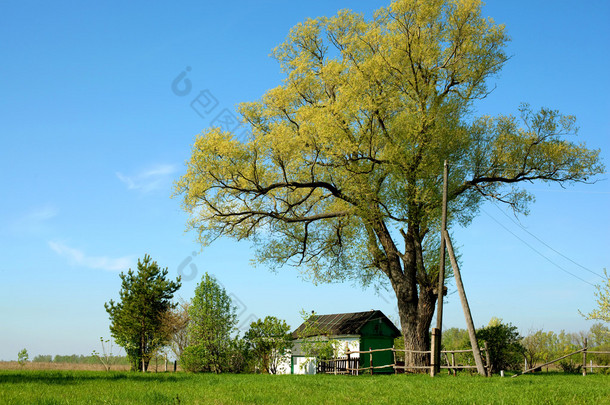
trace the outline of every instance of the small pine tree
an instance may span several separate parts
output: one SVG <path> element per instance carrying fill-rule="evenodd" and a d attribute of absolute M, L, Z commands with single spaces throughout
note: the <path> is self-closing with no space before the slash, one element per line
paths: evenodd
<path fill-rule="evenodd" d="M 124 348 L 130 360 L 132 371 L 146 371 L 151 357 L 158 348 L 166 344 L 168 337 L 163 326 L 163 320 L 166 313 L 176 305 L 171 302 L 174 293 L 181 287 L 180 276 L 175 282 L 167 279 L 168 272 L 167 268 L 161 270 L 156 261 L 152 261 L 150 255 L 145 255 L 143 260 L 138 260 L 137 273 L 129 269 L 128 274 L 120 273 L 122 283 L 120 293 L 120 301 L 116 303 L 112 300 L 104 305 L 109 314 L 111 322 L 110 331 L 117 344 Z"/>
<path fill-rule="evenodd" d="M 24 347 L 18 354 L 18 362 L 23 368 L 27 362 L 29 358 L 29 355 L 26 349 Z"/>

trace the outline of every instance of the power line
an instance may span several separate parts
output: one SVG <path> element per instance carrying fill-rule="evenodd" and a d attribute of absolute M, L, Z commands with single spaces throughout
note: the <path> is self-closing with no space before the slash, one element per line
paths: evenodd
<path fill-rule="evenodd" d="M 560 189 L 562 190 L 556 189 L 529 189 L 529 191 L 543 192 L 562 193 L 568 193 L 589 194 L 597 194 L 601 195 L 610 194 L 610 191 L 603 191 L 581 190 L 574 190 Z"/>
<path fill-rule="evenodd" d="M 533 168 L 519 166 L 480 166 L 469 164 L 455 162 L 451 163 L 450 161 L 449 166 L 456 167 L 473 170 L 477 169 L 484 170 L 503 170 L 517 172 L 522 172 L 529 169 L 533 170 Z M 567 169 L 556 169 L 552 171 L 559 173 L 565 172 L 569 173 L 571 171 Z M 537 170 L 541 171 L 543 170 L 538 168 Z"/>
<path fill-rule="evenodd" d="M 478 170 L 495 171 L 493 170 L 502 171 L 507 171 L 514 172 L 518 173 L 526 171 L 540 171 L 544 172 L 544 170 L 539 168 L 535 169 L 531 168 L 504 166 L 479 166 L 468 164 L 453 162 L 455 163 L 449 163 L 450 166 L 457 167 L 464 169 L 473 170 L 480 169 Z M 570 192 L 586 193 L 597 194 L 610 194 L 610 191 L 582 191 L 560 190 L 549 190 L 547 191 Z M 570 169 L 566 168 L 564 169 L 554 169 L 553 172 L 558 174 L 565 173 L 571 174 Z M 597 183 L 601 181 L 605 181 L 608 179 L 604 179 L 587 182 L 586 177 L 583 183 L 588 184 L 592 184 Z"/>
<path fill-rule="evenodd" d="M 539 255 L 558 268 L 564 272 L 585 283 L 595 287 L 595 285 L 587 281 L 573 273 L 565 269 L 550 259 L 545 255 L 536 249 L 528 243 L 523 239 L 517 235 L 492 216 L 485 210 L 481 209 L 483 212 L 508 232 L 518 239 L 527 246 Z"/>
<path fill-rule="evenodd" d="M 600 274 L 580 264 L 563 254 L 546 243 L 538 237 L 528 230 L 521 224 L 516 221 L 507 214 L 496 205 L 498 204 L 493 205 L 504 215 L 515 224 L 548 248 L 561 256 L 567 260 L 587 271 L 603 279 L 604 277 Z"/>

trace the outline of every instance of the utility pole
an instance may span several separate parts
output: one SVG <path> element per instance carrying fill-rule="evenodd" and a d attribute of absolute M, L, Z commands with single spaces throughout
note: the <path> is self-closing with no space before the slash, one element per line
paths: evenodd
<path fill-rule="evenodd" d="M 443 235 L 454 273 L 454 277 L 461 301 L 465 317 L 476 366 L 480 375 L 485 376 L 487 375 L 476 336 L 475 329 L 472 317 L 462 281 L 459 268 L 448 232 L 444 229 Z"/>
<path fill-rule="evenodd" d="M 446 230 L 447 216 L 448 165 L 447 160 L 444 161 L 443 180 L 442 215 L 441 230 L 441 241 L 439 267 L 439 277 L 437 291 L 437 318 L 436 327 L 432 332 L 433 339 L 432 368 L 431 376 L 433 376 L 440 372 L 441 354 L 442 329 L 443 307 L 445 268 L 445 239 L 443 234 Z"/>

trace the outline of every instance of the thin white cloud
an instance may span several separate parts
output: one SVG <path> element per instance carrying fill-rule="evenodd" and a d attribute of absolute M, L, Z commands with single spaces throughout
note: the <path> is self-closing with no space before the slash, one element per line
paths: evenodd
<path fill-rule="evenodd" d="M 31 222 L 38 223 L 46 221 L 57 216 L 59 212 L 58 209 L 49 205 L 44 207 L 37 209 L 31 212 L 26 216 L 26 220 Z"/>
<path fill-rule="evenodd" d="M 177 172 L 177 168 L 175 165 L 165 164 L 160 164 L 131 176 L 126 175 L 120 172 L 116 172 L 117 178 L 125 184 L 129 190 L 137 190 L 145 193 L 160 189 L 167 184 L 173 174 Z"/>
<path fill-rule="evenodd" d="M 49 241 L 48 243 L 51 249 L 61 256 L 67 258 L 70 264 L 95 269 L 100 269 L 110 271 L 123 271 L 128 269 L 133 263 L 133 259 L 130 257 L 111 258 L 103 256 L 89 256 L 80 250 L 68 246 L 62 243 L 53 241 Z"/>
<path fill-rule="evenodd" d="M 45 231 L 47 227 L 47 222 L 55 217 L 59 214 L 59 210 L 55 207 L 51 205 L 46 205 L 34 209 L 21 216 L 14 219 L 9 225 L 9 229 L 13 232 L 19 234 L 38 234 Z"/>

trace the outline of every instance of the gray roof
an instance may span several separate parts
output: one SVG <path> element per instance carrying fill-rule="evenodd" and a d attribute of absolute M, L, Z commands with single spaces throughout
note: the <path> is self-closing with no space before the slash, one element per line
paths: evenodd
<path fill-rule="evenodd" d="M 320 315 L 312 315 L 292 333 L 293 338 L 308 337 L 303 335 L 308 325 L 313 326 L 313 329 L 321 333 L 310 333 L 307 335 L 311 336 L 320 334 L 329 336 L 336 335 L 359 335 L 363 327 L 369 322 L 375 320 L 381 320 L 389 326 L 395 331 L 396 336 L 400 336 L 400 332 L 392 322 L 379 310 L 373 310 L 365 312 L 345 313 L 340 314 Z"/>

